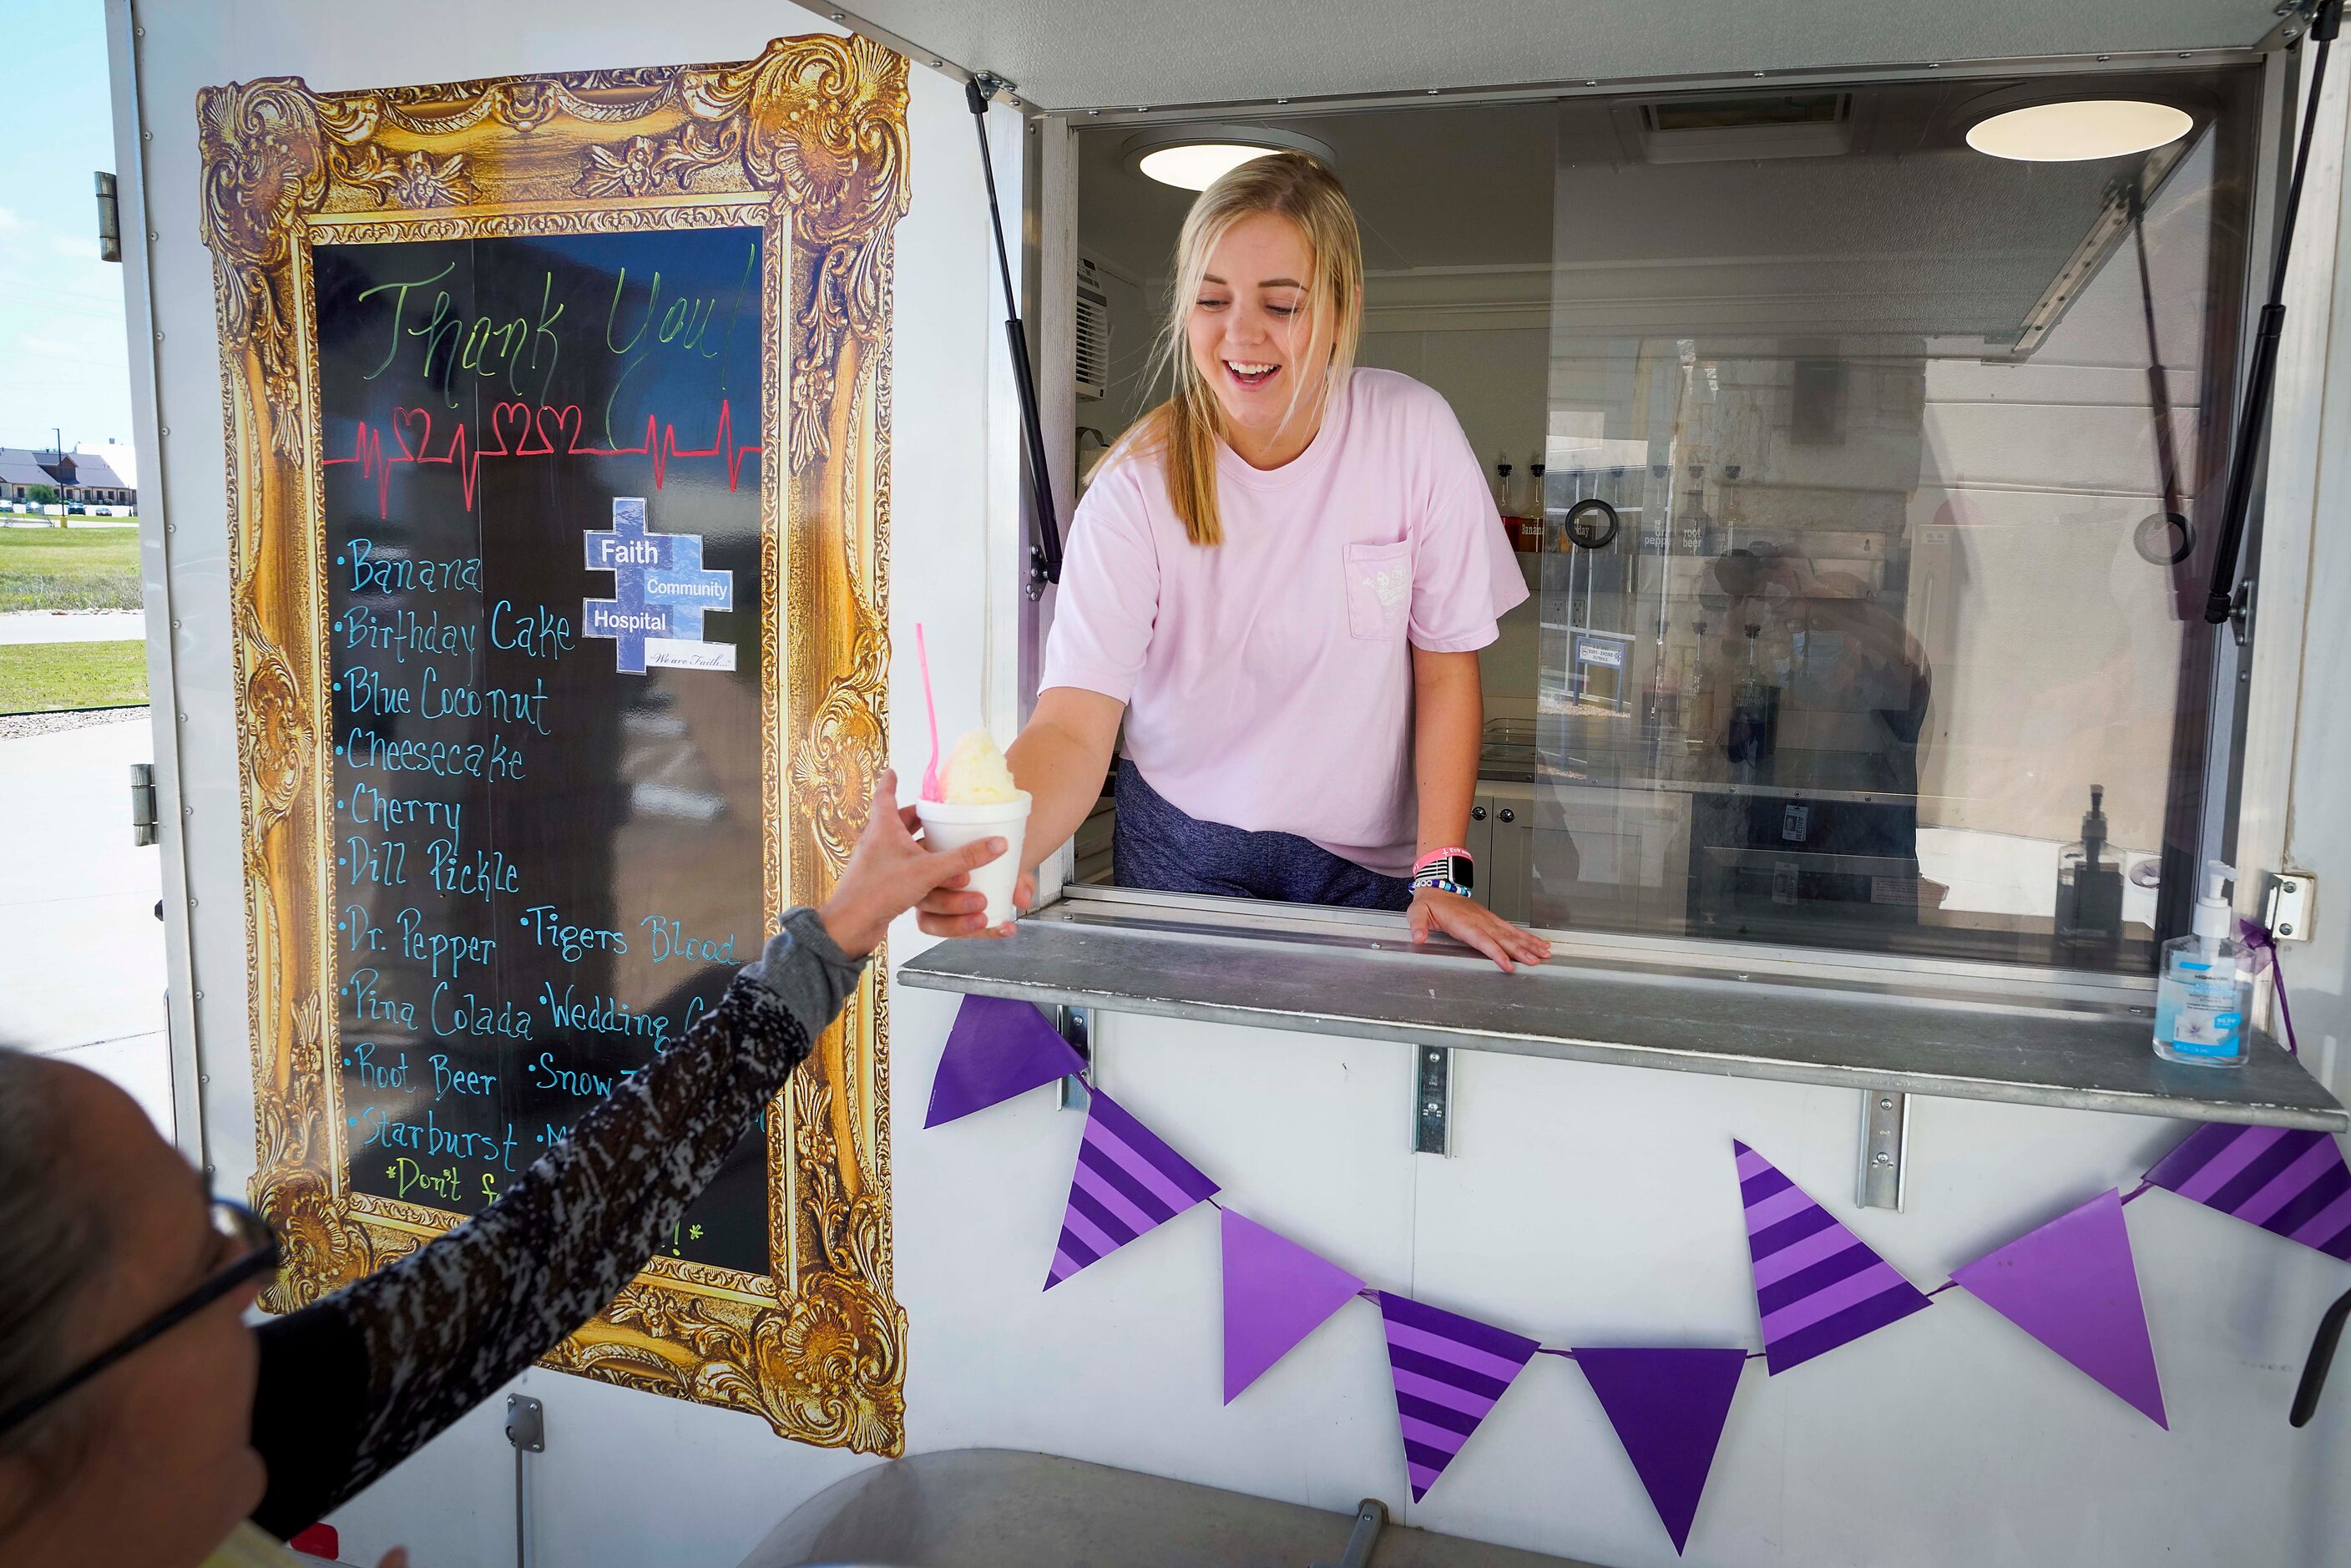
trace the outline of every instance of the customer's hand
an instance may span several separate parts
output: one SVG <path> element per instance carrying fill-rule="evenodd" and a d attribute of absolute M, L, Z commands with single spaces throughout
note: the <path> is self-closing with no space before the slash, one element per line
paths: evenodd
<path fill-rule="evenodd" d="M 1416 892 L 1408 915 L 1414 943 L 1426 943 L 1432 930 L 1440 930 L 1487 956 L 1507 973 L 1513 970 L 1517 963 L 1538 964 L 1551 957 L 1552 946 L 1548 941 L 1521 929 L 1468 897 L 1433 889 Z"/>
<path fill-rule="evenodd" d="M 1016 926 L 1012 919 L 992 928 L 985 921 L 986 895 L 969 889 L 967 878 L 942 884 L 917 905 L 918 927 L 925 934 L 940 937 L 1009 936 Z M 1035 900 L 1035 873 L 1025 871 L 1017 881 L 1014 895 L 1015 911 L 1026 911 Z"/>
<path fill-rule="evenodd" d="M 914 837 L 918 820 L 914 806 L 897 806 L 895 772 L 885 769 L 877 778 L 867 823 L 832 895 L 819 913 L 829 936 L 850 956 L 863 956 L 879 945 L 894 917 L 946 891 L 967 888 L 970 872 L 1008 852 L 1007 841 L 993 837 L 948 852 L 933 853 Z M 973 907 L 985 907 L 981 894 L 946 893 L 977 901 Z"/>

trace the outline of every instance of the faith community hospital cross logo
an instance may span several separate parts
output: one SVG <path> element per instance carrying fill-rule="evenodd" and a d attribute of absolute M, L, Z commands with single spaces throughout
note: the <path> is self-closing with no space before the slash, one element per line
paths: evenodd
<path fill-rule="evenodd" d="M 643 497 L 614 497 L 611 529 L 585 531 L 586 567 L 615 574 L 615 591 L 612 599 L 586 599 L 583 605 L 583 635 L 614 640 L 617 673 L 643 675 L 649 666 L 732 671 L 737 666 L 734 643 L 703 641 L 703 616 L 706 612 L 732 612 L 732 571 L 704 569 L 700 535 L 649 533 Z"/>

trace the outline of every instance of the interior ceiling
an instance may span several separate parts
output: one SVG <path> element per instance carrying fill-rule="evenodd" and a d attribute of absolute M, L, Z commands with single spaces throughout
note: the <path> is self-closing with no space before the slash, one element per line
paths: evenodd
<path fill-rule="evenodd" d="M 1328 144 L 1363 230 L 1365 267 L 1375 272 L 1416 268 L 1549 263 L 1552 246 L 1552 192 L 1558 104 L 1541 101 L 1284 119 L 1280 124 Z M 1167 272 L 1173 242 L 1196 193 L 1155 183 L 1127 167 L 1123 147 L 1134 126 L 1083 131 L 1080 137 L 1080 219 L 1083 248 L 1144 281 Z"/>
<path fill-rule="evenodd" d="M 1785 0 L 1724 5 L 1644 5 L 1604 0 L 852 0 L 858 16 L 968 68 L 989 70 L 1016 83 L 1024 99 L 1050 110 L 1157 106 L 1572 80 L 1726 74 L 1762 70 L 2250 47 L 2272 29 L 2275 0 Z"/>
<path fill-rule="evenodd" d="M 1562 311 L 1552 325 L 1602 334 L 1735 333 L 1763 325 L 1775 335 L 1971 340 L 1989 349 L 2010 341 L 2091 229 L 2113 182 L 2138 168 L 2140 158 L 2031 165 L 1987 157 L 1964 146 L 1964 130 L 2003 89 L 1999 82 L 1923 80 L 1852 89 L 1852 150 L 1841 155 L 1651 164 L 1639 154 L 1637 106 L 1598 97 L 1290 116 L 1280 123 L 1326 143 L 1359 217 L 1374 309 L 1424 299 L 1513 301 Z M 1127 165 L 1132 124 L 1080 128 L 1079 247 L 1156 293 L 1193 193 L 1155 183 Z M 2180 104 L 2199 122 L 2187 145 L 2205 147 L 2188 179 L 2167 184 L 2149 227 L 2185 245 L 2204 219 L 2201 201 L 2180 204 L 2212 178 L 2207 129 L 2212 114 L 2250 90 L 2251 71 L 2190 69 L 2137 78 L 2135 89 Z M 2059 91 L 2087 89 L 2088 78 L 2045 78 Z"/>

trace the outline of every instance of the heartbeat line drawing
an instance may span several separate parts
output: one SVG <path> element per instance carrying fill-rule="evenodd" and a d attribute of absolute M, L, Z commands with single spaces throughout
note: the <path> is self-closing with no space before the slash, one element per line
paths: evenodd
<path fill-rule="evenodd" d="M 477 442 L 470 438 L 469 425 L 457 423 L 436 453 L 432 410 L 396 406 L 386 428 L 360 421 L 350 455 L 324 459 L 321 466 L 358 464 L 361 479 L 376 486 L 380 517 L 388 518 L 392 474 L 402 465 L 451 465 L 459 471 L 465 510 L 474 510 L 481 465 L 484 460 L 534 457 L 651 455 L 655 489 L 662 488 L 671 461 L 716 459 L 724 463 L 729 490 L 737 489 L 745 462 L 762 454 L 764 445 L 735 444 L 729 401 L 721 399 L 710 445 L 688 448 L 678 445 L 675 424 L 647 414 L 643 441 L 634 446 L 590 446 L 581 444 L 583 417 L 580 406 L 501 402 L 491 406 L 487 434 Z M 386 430 L 394 450 L 385 450 Z"/>

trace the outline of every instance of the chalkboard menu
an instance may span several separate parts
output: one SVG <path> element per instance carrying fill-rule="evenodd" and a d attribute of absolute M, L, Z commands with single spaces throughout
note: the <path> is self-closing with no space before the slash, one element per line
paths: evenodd
<path fill-rule="evenodd" d="M 477 1212 L 617 1084 L 672 1047 L 765 940 L 761 862 L 761 230 L 716 229 L 318 245 L 314 249 L 327 668 L 333 742 L 330 833 L 341 1111 L 350 1189 L 442 1212 Z M 764 1134 L 756 1129 L 663 1249 L 680 1258 L 762 1275 L 770 1268 Z"/>
<path fill-rule="evenodd" d="M 531 1163 L 686 1035 L 791 904 L 822 902 L 845 866 L 888 747 L 894 231 L 910 204 L 909 62 L 872 39 L 825 33 L 771 39 L 751 58 L 324 89 L 277 74 L 197 93 L 200 233 L 213 268 L 226 491 L 228 668 L 235 730 L 254 1164 L 243 1193 L 285 1245 L 262 1308 L 293 1312 L 404 1257 L 512 1189 Z M 756 1416 L 785 1438 L 887 1454 L 904 1446 L 907 1321 L 893 1283 L 888 1011 L 876 965 L 649 1261 L 541 1365 Z"/>

